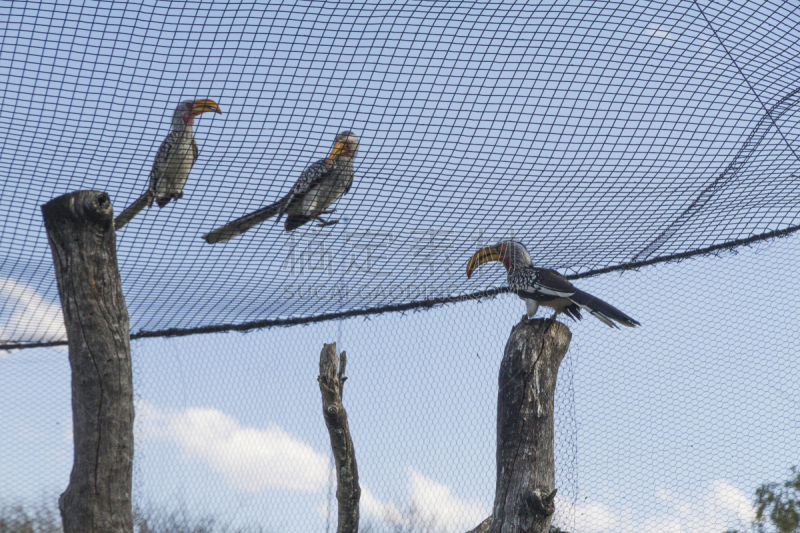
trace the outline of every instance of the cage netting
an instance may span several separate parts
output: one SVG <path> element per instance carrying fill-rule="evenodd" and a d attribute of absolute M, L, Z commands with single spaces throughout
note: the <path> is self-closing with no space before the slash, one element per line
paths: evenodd
<path fill-rule="evenodd" d="M 535 263 L 575 275 L 669 257 L 796 228 L 799 210 L 798 103 L 800 99 L 797 8 L 785 3 L 622 2 L 553 4 L 509 2 L 296 3 L 57 3 L 7 4 L 3 29 L 2 202 L 8 207 L 2 220 L 3 288 L 11 317 L 3 331 L 4 344 L 36 344 L 60 339 L 42 326 L 57 295 L 38 206 L 61 193 L 90 188 L 109 192 L 117 213 L 146 190 L 154 157 L 178 101 L 213 96 L 225 114 L 201 117 L 195 126 L 200 155 L 180 200 L 162 209 L 147 209 L 118 233 L 119 261 L 133 333 L 284 323 L 395 309 L 495 288 L 505 282 L 500 271 L 467 282 L 462 266 L 476 245 L 510 236 L 527 243 Z M 342 223 L 321 229 L 309 224 L 288 235 L 271 220 L 226 244 L 208 245 L 199 237 L 216 226 L 283 197 L 306 165 L 326 155 L 336 132 L 350 128 L 361 138 L 353 189 L 335 205 Z M 14 295 L 27 289 L 44 299 L 36 305 Z"/>
<path fill-rule="evenodd" d="M 0 417 L 7 426 L 0 440 L 0 473 L 0 507 L 50 497 L 66 486 L 71 457 L 69 382 L 63 321 L 40 205 L 59 195 L 84 188 L 106 191 L 118 213 L 146 191 L 153 161 L 176 105 L 186 99 L 213 98 L 224 114 L 198 116 L 194 129 L 200 152 L 180 200 L 144 210 L 117 233 L 119 267 L 131 324 L 137 406 L 135 500 L 151 531 L 220 529 L 312 531 L 333 527 L 330 462 L 315 380 L 321 343 L 336 341 L 351 357 L 346 404 L 367 496 L 362 505 L 366 531 L 464 531 L 478 524 L 490 507 L 494 489 L 494 435 L 497 368 L 508 333 L 525 308 L 515 296 L 504 294 L 505 270 L 486 266 L 467 280 L 465 262 L 477 248 L 510 237 L 526 244 L 535 265 L 554 269 L 643 322 L 635 331 L 612 331 L 590 317 L 571 327 L 574 339 L 560 375 L 556 401 L 558 524 L 569 531 L 719 532 L 750 523 L 752 494 L 759 482 L 774 481 L 799 460 L 796 449 L 800 431 L 797 311 L 800 207 L 800 9 L 790 2 L 701 1 L 559 2 L 485 1 L 103 2 L 71 0 L 0 4 L 0 202 Z M 208 245 L 200 235 L 284 196 L 306 166 L 328 154 L 336 133 L 351 129 L 360 139 L 353 186 L 335 205 L 335 226 L 306 225 L 288 234 L 273 219 L 226 243 Z"/>

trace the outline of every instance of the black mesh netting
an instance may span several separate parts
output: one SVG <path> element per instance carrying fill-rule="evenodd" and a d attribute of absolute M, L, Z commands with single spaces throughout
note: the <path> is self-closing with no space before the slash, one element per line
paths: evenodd
<path fill-rule="evenodd" d="M 69 365 L 63 345 L 64 327 L 40 205 L 63 193 L 89 188 L 108 192 L 118 213 L 146 190 L 154 157 L 178 101 L 213 97 L 225 114 L 200 116 L 194 125 L 200 153 L 180 201 L 145 210 L 116 234 L 120 271 L 131 322 L 136 406 L 135 502 L 140 532 L 335 531 L 331 464 L 316 380 L 321 343 L 336 341 L 350 355 L 345 399 L 362 477 L 362 531 L 455 533 L 475 526 L 489 512 L 494 492 L 496 368 L 511 327 L 524 314 L 521 300 L 501 293 L 506 273 L 499 265 L 486 265 L 467 281 L 463 268 L 476 248 L 509 236 L 526 243 L 535 263 L 582 279 L 575 283 L 640 320 L 644 327 L 616 332 L 590 317 L 571 327 L 574 339 L 560 372 L 556 401 L 557 524 L 570 532 L 713 533 L 750 527 L 754 491 L 760 483 L 785 480 L 788 467 L 800 464 L 800 329 L 796 328 L 800 247 L 793 233 L 800 225 L 800 9 L 789 2 L 377 2 L 367 3 L 75 2 L 0 3 L 0 202 L 0 485 L 0 532 L 17 503 L 52 518 L 58 493 L 67 485 L 72 459 Z M 361 138 L 353 189 L 335 204 L 338 226 L 306 226 L 288 235 L 272 220 L 225 244 L 207 245 L 199 235 L 283 196 L 306 165 L 327 155 L 337 131 L 353 130 Z M 205 333 L 180 339 L 142 337 Z"/>
<path fill-rule="evenodd" d="M 109 192 L 117 212 L 146 190 L 153 159 L 178 101 L 208 96 L 220 103 L 224 115 L 202 115 L 194 126 L 201 153 L 179 202 L 144 211 L 118 234 L 120 269 L 134 333 L 249 324 L 266 325 L 396 307 L 467 294 L 504 283 L 501 268 L 468 282 L 463 274 L 465 261 L 477 245 L 510 236 L 527 243 L 535 264 L 579 273 L 673 256 L 796 227 L 800 210 L 798 132 L 800 12 L 791 3 L 710 2 L 572 2 L 565 4 L 464 2 L 233 4 L 206 2 L 29 3 L 3 5 L 2 42 L 3 105 L 0 109 L 2 194 L 0 288 L 6 304 L 3 344 L 32 344 L 60 339 L 61 331 L 47 327 L 57 295 L 39 206 L 59 194 L 88 187 Z M 272 220 L 226 244 L 206 245 L 199 235 L 283 196 L 305 166 L 327 154 L 336 133 L 347 127 L 361 137 L 353 190 L 335 205 L 341 224 L 323 229 L 308 225 L 288 235 Z"/>
<path fill-rule="evenodd" d="M 349 354 L 345 400 L 362 482 L 362 531 L 463 533 L 484 518 L 494 495 L 495 414 L 498 368 L 508 333 L 525 309 L 517 298 L 504 295 L 493 300 L 461 303 L 420 313 L 393 314 L 253 332 L 199 335 L 174 339 L 141 339 L 132 342 L 137 412 L 134 499 L 142 515 L 164 522 L 175 511 L 179 527 L 154 530 L 181 533 L 207 516 L 238 531 L 335 532 L 335 497 L 330 490 L 330 451 L 316 379 L 321 344 L 334 341 Z M 759 483 L 784 480 L 790 465 L 799 464 L 800 420 L 800 329 L 796 327 L 798 289 L 790 285 L 800 274 L 800 239 L 791 237 L 719 258 L 714 256 L 580 281 L 592 294 L 611 295 L 644 323 L 641 329 L 616 331 L 591 318 L 570 326 L 574 339 L 560 371 L 556 400 L 556 485 L 559 490 L 557 525 L 576 533 L 720 533 L 746 523 L 754 514 L 749 504 Z M 69 367 L 63 349 L 25 349 L 0 358 L 0 452 L 0 501 L 54 502 L 66 485 L 71 466 Z M 785 297 L 753 300 L 753 279 L 761 286 L 786 287 Z M 226 531 L 218 526 L 193 533 Z"/>

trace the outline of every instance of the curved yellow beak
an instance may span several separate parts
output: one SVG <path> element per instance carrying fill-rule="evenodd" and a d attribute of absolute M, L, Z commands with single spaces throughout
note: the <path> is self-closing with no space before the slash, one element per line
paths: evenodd
<path fill-rule="evenodd" d="M 328 159 L 328 165 L 339 155 L 348 151 L 348 144 L 340 141 L 336 141 L 333 149 Z"/>
<path fill-rule="evenodd" d="M 502 260 L 502 256 L 500 252 L 498 252 L 494 245 L 478 250 L 470 259 L 467 266 L 466 274 L 469 279 L 476 268 L 482 264 L 493 261 L 498 261 Z"/>
<path fill-rule="evenodd" d="M 193 103 L 192 108 L 190 112 L 194 117 L 208 111 L 213 111 L 219 114 L 222 113 L 217 103 L 212 100 L 208 99 L 203 99 L 199 100 L 195 100 Z"/>

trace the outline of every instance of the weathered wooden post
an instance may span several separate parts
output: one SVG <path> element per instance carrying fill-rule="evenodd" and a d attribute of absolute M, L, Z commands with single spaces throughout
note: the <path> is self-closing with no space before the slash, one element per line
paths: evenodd
<path fill-rule="evenodd" d="M 549 533 L 552 514 L 555 510 L 554 423 L 553 419 L 554 399 L 558 368 L 570 345 L 571 333 L 564 324 L 547 319 L 524 320 L 514 326 L 506 346 L 500 369 L 497 417 L 497 448 L 496 455 L 497 471 L 495 499 L 492 516 L 474 529 L 473 533 Z"/>
<path fill-rule="evenodd" d="M 336 352 L 336 343 L 325 344 L 320 355 L 320 374 L 318 378 L 322 399 L 324 417 L 329 434 L 334 457 L 337 479 L 338 521 L 337 533 L 357 533 L 359 520 L 359 503 L 361 492 L 354 449 L 347 419 L 347 414 L 342 403 L 343 386 L 345 381 L 346 353 L 341 352 L 341 363 Z"/>
<path fill-rule="evenodd" d="M 133 533 L 131 498 L 134 412 L 129 331 L 129 320 L 118 271 L 112 206 L 107 194 L 96 191 L 79 191 L 59 196 L 41 207 L 54 260 L 56 277 L 68 339 L 69 357 L 72 374 L 72 392 L 74 459 L 69 485 L 58 501 L 65 533 Z"/>

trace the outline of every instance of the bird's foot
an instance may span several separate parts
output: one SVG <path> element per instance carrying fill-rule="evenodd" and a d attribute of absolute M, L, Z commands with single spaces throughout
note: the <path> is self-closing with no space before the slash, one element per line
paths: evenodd
<path fill-rule="evenodd" d="M 324 210 L 319 213 L 320 214 L 333 214 L 335 211 L 335 209 L 331 209 L 329 210 Z"/>
<path fill-rule="evenodd" d="M 317 227 L 323 227 L 331 225 L 333 225 L 339 222 L 339 220 L 327 221 L 317 218 L 317 220 L 321 223 L 317 225 L 319 226 Z"/>

